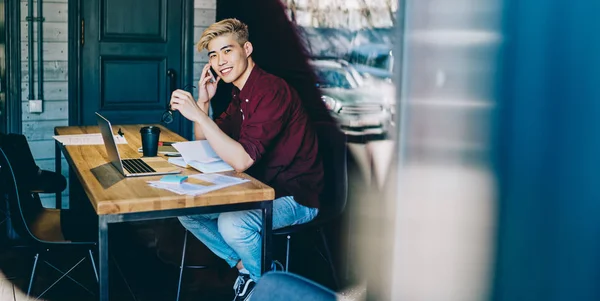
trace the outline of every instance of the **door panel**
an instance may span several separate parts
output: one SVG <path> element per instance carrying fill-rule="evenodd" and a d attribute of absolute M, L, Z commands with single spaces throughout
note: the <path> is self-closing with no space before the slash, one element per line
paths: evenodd
<path fill-rule="evenodd" d="M 115 124 L 158 123 L 168 104 L 172 88 L 181 87 L 179 76 L 182 64 L 182 0 L 82 0 L 82 14 L 85 21 L 85 40 L 82 49 L 81 84 L 82 82 L 81 119 L 83 125 L 93 125 L 97 122 L 93 113 L 98 111 Z M 181 116 L 175 113 L 175 121 L 168 127 L 177 132 L 181 132 Z M 176 76 L 173 86 L 167 72 L 170 68 Z"/>
<path fill-rule="evenodd" d="M 153 40 L 160 42 L 165 42 L 166 38 L 166 26 L 167 14 L 166 0 L 149 0 L 143 1 L 142 10 L 136 1 L 127 1 L 124 3 L 120 0 L 104 0 L 102 7 L 102 40 L 106 41 L 112 38 L 117 39 L 139 39 L 144 41 Z"/>
<path fill-rule="evenodd" d="M 126 57 L 101 56 L 101 80 L 102 86 L 100 90 L 101 110 L 118 110 L 132 108 L 156 110 L 165 110 L 165 105 L 161 96 L 166 93 L 164 84 L 166 71 L 166 60 L 163 58 L 147 58 L 134 60 Z M 121 77 L 113 76 L 116 74 L 127 74 L 129 78 L 125 86 Z"/>

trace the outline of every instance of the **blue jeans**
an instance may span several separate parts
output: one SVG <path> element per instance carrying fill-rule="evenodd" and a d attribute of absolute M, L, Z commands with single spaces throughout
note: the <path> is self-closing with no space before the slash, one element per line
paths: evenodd
<path fill-rule="evenodd" d="M 233 267 L 241 260 L 244 266 L 250 273 L 252 279 L 257 281 L 261 273 L 261 259 L 262 243 L 261 239 L 262 219 L 262 210 L 257 210 L 242 211 L 221 213 L 187 216 L 180 216 L 179 219 L 182 225 L 210 249 L 214 253 Z M 317 216 L 318 209 L 306 207 L 297 203 L 291 195 L 273 200 L 273 229 L 309 222 Z"/>

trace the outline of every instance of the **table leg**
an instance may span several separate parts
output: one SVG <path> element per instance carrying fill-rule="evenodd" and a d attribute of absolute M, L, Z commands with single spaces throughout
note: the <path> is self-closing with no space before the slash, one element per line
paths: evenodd
<path fill-rule="evenodd" d="M 109 300 L 109 279 L 108 275 L 109 269 L 108 239 L 108 224 L 106 216 L 99 216 L 99 235 L 98 239 L 99 269 L 99 301 L 105 301 Z"/>
<path fill-rule="evenodd" d="M 60 145 L 58 141 L 55 141 L 55 172 L 59 174 L 61 174 L 61 152 Z M 55 208 L 58 209 L 62 209 L 62 192 L 57 192 L 55 198 Z"/>
<path fill-rule="evenodd" d="M 270 201 L 265 203 L 262 212 L 262 242 L 262 247 L 261 270 L 261 274 L 263 274 L 270 270 L 271 266 L 272 252 L 271 245 L 272 233 L 272 202 Z"/>

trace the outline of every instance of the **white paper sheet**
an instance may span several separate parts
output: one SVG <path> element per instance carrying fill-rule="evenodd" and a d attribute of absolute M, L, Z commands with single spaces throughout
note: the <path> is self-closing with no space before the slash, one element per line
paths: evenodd
<path fill-rule="evenodd" d="M 94 134 L 65 135 L 53 136 L 54 139 L 58 141 L 64 145 L 103 145 L 104 142 L 100 133 L 96 133 Z M 119 135 L 114 135 L 117 144 L 127 144 L 127 140 L 123 137 Z"/>
<path fill-rule="evenodd" d="M 207 140 L 197 140 L 195 141 L 180 142 L 172 144 L 172 145 L 182 156 L 186 162 L 196 161 L 202 163 L 208 163 L 212 162 L 221 161 L 221 159 L 211 147 Z"/>
<path fill-rule="evenodd" d="M 250 181 L 246 179 L 240 178 L 217 174 L 195 174 L 188 177 L 193 178 L 212 184 L 207 186 L 199 184 L 184 182 L 180 184 L 175 184 L 158 181 L 148 181 L 147 183 L 151 186 L 156 188 L 163 189 L 182 195 L 191 195 L 193 196 L 202 194 Z"/>
<path fill-rule="evenodd" d="M 179 151 L 182 157 L 180 158 L 170 158 L 169 161 L 173 164 L 184 167 L 188 166 L 188 165 L 204 173 L 213 173 L 233 170 L 233 168 L 219 157 L 209 144 L 207 140 L 197 140 L 194 141 L 174 143 L 172 146 Z"/>
<path fill-rule="evenodd" d="M 187 162 L 187 164 L 195 169 L 200 171 L 204 173 L 213 173 L 220 172 L 229 171 L 233 170 L 233 167 L 221 160 L 219 161 L 207 163 L 202 163 L 195 161 Z"/>
<path fill-rule="evenodd" d="M 168 161 L 169 163 L 185 168 L 189 167 L 188 166 L 184 159 L 181 157 L 176 157 L 174 158 L 169 158 Z"/>
<path fill-rule="evenodd" d="M 196 174 L 189 177 L 212 183 L 216 185 L 220 185 L 225 187 L 235 185 L 250 181 L 247 179 L 219 174 Z"/>

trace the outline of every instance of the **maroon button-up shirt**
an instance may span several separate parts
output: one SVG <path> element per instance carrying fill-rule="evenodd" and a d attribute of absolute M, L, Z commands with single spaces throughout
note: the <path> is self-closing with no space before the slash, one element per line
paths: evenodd
<path fill-rule="evenodd" d="M 240 143 L 255 163 L 246 172 L 257 179 L 275 189 L 276 197 L 293 196 L 298 203 L 308 207 L 319 208 L 319 195 L 322 189 L 324 173 L 321 158 L 318 152 L 318 142 L 315 132 L 310 123 L 308 116 L 296 91 L 282 79 L 266 72 L 255 65 L 250 75 L 241 91 L 234 86 L 233 91 L 233 99 L 225 112 L 215 121 L 222 131 Z"/>

